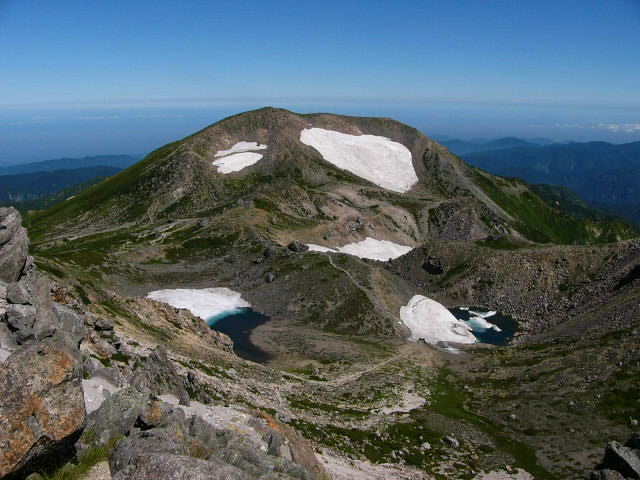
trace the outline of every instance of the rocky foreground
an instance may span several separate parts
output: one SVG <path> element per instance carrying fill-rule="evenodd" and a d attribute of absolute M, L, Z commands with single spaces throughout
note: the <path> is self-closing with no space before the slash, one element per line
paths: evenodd
<path fill-rule="evenodd" d="M 266 413 L 240 407 L 210 406 L 190 399 L 202 388 L 194 376 L 181 376 L 161 346 L 146 355 L 135 354 L 115 333 L 113 321 L 90 314 L 76 302 L 65 305 L 65 292 L 38 271 L 28 253 L 28 237 L 17 211 L 4 208 L 0 213 L 0 478 L 17 479 L 62 467 L 68 471 L 83 472 L 100 460 L 107 460 L 111 479 L 211 478 L 216 479 L 313 479 L 325 477 L 325 472 L 308 443 L 294 430 Z M 119 368 L 102 363 L 90 353 L 97 349 L 108 350 L 114 358 L 124 358 L 137 368 Z M 223 348 L 229 341 L 211 333 Z"/>

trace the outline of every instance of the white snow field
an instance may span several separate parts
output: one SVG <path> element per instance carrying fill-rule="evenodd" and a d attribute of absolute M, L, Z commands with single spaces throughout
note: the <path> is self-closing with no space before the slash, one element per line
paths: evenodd
<path fill-rule="evenodd" d="M 218 171 L 223 174 L 239 171 L 246 167 L 256 163 L 263 158 L 263 155 L 252 152 L 244 152 L 242 153 L 233 154 L 213 161 L 212 165 L 218 167 Z"/>
<path fill-rule="evenodd" d="M 231 154 L 261 150 L 267 149 L 269 147 L 267 145 L 259 144 L 256 142 L 252 142 L 240 141 L 233 145 L 230 149 L 226 150 L 220 150 L 213 156 L 217 157 L 221 157 L 226 156 Z"/>
<path fill-rule="evenodd" d="M 210 318 L 225 312 L 236 310 L 239 308 L 251 307 L 250 303 L 241 298 L 241 294 L 225 287 L 217 288 L 191 289 L 166 289 L 149 292 L 147 298 L 166 303 L 176 308 L 183 308 L 187 309 L 194 315 L 199 317 L 205 321 Z"/>
<path fill-rule="evenodd" d="M 256 150 L 263 150 L 268 148 L 268 146 L 254 142 L 239 141 L 230 148 L 231 149 L 218 151 L 213 157 L 222 157 L 212 162 L 212 165 L 218 168 L 219 173 L 226 174 L 244 169 L 246 167 L 254 164 L 263 158 L 263 154 L 255 153 Z"/>
<path fill-rule="evenodd" d="M 325 252 L 342 253 L 364 258 L 382 261 L 388 261 L 399 257 L 411 251 L 414 247 L 400 245 L 386 240 L 378 240 L 368 236 L 365 240 L 345 245 L 341 247 L 333 248 L 312 244 L 307 245 L 310 251 Z"/>
<path fill-rule="evenodd" d="M 410 341 L 416 341 L 421 338 L 428 344 L 436 345 L 440 342 L 448 342 L 470 344 L 477 343 L 477 339 L 471 332 L 471 327 L 464 322 L 459 320 L 440 303 L 421 295 L 415 295 L 410 300 L 408 304 L 400 309 L 400 319 L 411 331 Z"/>
<path fill-rule="evenodd" d="M 324 159 L 338 167 L 370 181 L 386 189 L 402 193 L 406 192 L 419 181 L 413 165 L 411 152 L 402 144 L 381 136 L 369 135 L 352 135 L 319 128 L 308 128 L 301 131 L 300 138 L 301 142 L 318 150 Z"/>

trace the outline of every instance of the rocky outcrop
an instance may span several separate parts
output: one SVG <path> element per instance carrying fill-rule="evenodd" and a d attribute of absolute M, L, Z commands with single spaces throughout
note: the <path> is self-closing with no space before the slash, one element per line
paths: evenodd
<path fill-rule="evenodd" d="M 73 444 L 84 424 L 85 410 L 81 384 L 83 357 L 78 348 L 85 331 L 82 317 L 69 309 L 54 303 L 51 298 L 51 285 L 49 279 L 38 272 L 28 256 L 28 239 L 19 215 L 14 209 L 0 209 L 0 473 L 0 477 L 19 478 L 42 467 L 73 450 Z"/>
<path fill-rule="evenodd" d="M 640 433 L 637 432 L 623 445 L 616 441 L 609 442 L 605 450 L 603 461 L 591 475 L 591 480 L 640 479 L 640 454 L 639 443 Z"/>
<path fill-rule="evenodd" d="M 70 336 L 59 331 L 55 336 L 30 344 L 11 355 L 0 367 L 0 477 L 12 473 L 18 478 L 20 473 L 30 473 L 62 451 L 67 450 L 72 446 L 76 436 L 84 424 L 85 413 L 81 383 L 81 371 L 82 357 Z"/>
<path fill-rule="evenodd" d="M 27 260 L 29 241 L 26 230 L 21 226 L 21 218 L 17 210 L 11 208 L 0 208 L 0 282 L 8 283 L 17 281 L 20 277 L 24 269 Z"/>
<path fill-rule="evenodd" d="M 87 425 L 76 445 L 79 458 L 92 448 L 114 445 L 109 457 L 110 470 L 114 480 L 135 479 L 211 478 L 246 480 L 257 478 L 272 479 L 320 479 L 326 474 L 307 442 L 292 429 L 260 414 L 240 411 L 229 407 L 210 407 L 200 404 L 193 409 L 166 402 L 149 393 L 142 393 L 129 386 L 114 394 L 87 418 Z M 240 419 L 244 419 L 243 423 L 236 424 Z"/>

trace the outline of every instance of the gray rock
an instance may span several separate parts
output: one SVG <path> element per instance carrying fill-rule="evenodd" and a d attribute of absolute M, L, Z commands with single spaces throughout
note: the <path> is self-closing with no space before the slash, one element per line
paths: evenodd
<path fill-rule="evenodd" d="M 115 325 L 115 321 L 111 318 L 109 318 L 98 316 L 94 316 L 94 320 L 93 325 L 96 331 L 112 331 Z"/>
<path fill-rule="evenodd" d="M 274 281 L 275 280 L 275 276 L 273 273 L 269 272 L 267 272 L 264 276 L 264 280 L 266 283 L 270 283 Z"/>
<path fill-rule="evenodd" d="M 9 303 L 18 304 L 24 304 L 28 305 L 32 304 L 32 298 L 28 283 L 28 277 L 23 277 L 20 281 L 8 284 L 6 291 L 6 298 Z"/>
<path fill-rule="evenodd" d="M 84 425 L 85 411 L 81 381 L 82 356 L 68 335 L 59 332 L 56 336 L 32 343 L 11 355 L 0 367 L 0 453 L 0 478 L 10 473 L 20 478 L 40 469 L 64 450 L 71 448 L 75 438 Z"/>
<path fill-rule="evenodd" d="M 259 450 L 242 435 L 233 431 L 214 428 L 198 417 L 185 418 L 182 411 L 174 410 L 160 422 L 157 427 L 142 431 L 135 431 L 119 442 L 109 458 L 110 467 L 114 480 L 153 478 L 168 479 L 178 478 L 199 479 L 213 478 L 238 479 L 303 479 L 310 480 L 318 477 L 285 458 L 273 456 Z M 163 457 L 168 463 L 164 464 Z"/>
<path fill-rule="evenodd" d="M 182 405 L 188 406 L 190 402 L 190 398 L 185 388 L 185 380 L 178 374 L 174 365 L 168 357 L 166 350 L 162 347 L 158 345 L 149 357 L 144 357 L 139 360 L 140 366 L 134 371 L 134 375 L 131 381 L 131 385 L 137 388 L 139 391 L 152 393 L 156 395 L 173 394 L 179 398 Z"/>
<path fill-rule="evenodd" d="M 158 480 L 246 480 L 250 480 L 250 477 L 240 470 L 234 467 L 183 455 L 160 453 L 142 453 L 135 458 L 126 474 L 122 472 L 118 472 L 113 476 L 113 480 L 147 480 L 151 479 Z"/>
<path fill-rule="evenodd" d="M 9 329 L 6 324 L 0 322 L 0 348 L 12 351 L 16 349 L 18 345 L 17 344 L 15 337 Z"/>
<path fill-rule="evenodd" d="M 618 472 L 614 470 L 606 469 L 601 470 L 594 470 L 590 476 L 590 480 L 625 480 L 624 476 L 623 476 Z"/>
<path fill-rule="evenodd" d="M 14 305 L 12 304 L 7 306 L 5 316 L 5 321 L 9 328 L 13 333 L 18 344 L 23 344 L 34 338 L 34 325 L 36 318 L 36 310 L 34 306 L 30 305 Z"/>
<path fill-rule="evenodd" d="M 615 441 L 611 441 L 607 446 L 604 457 L 603 464 L 606 468 L 616 470 L 622 474 L 625 477 L 636 479 L 640 479 L 640 457 L 636 450 L 626 447 Z"/>
<path fill-rule="evenodd" d="M 35 271 L 29 274 L 30 280 L 29 280 L 33 303 L 36 309 L 36 320 L 34 323 L 34 332 L 37 339 L 45 338 L 54 334 L 57 330 L 61 328 L 61 323 L 54 307 L 54 303 L 51 299 L 51 287 L 50 280 L 45 276 Z"/>
<path fill-rule="evenodd" d="M 22 227 L 20 214 L 13 207 L 7 208 L 0 208 L 0 281 L 7 283 L 16 282 L 20 277 L 27 261 L 29 241 L 26 230 Z"/>
<path fill-rule="evenodd" d="M 111 440 L 128 434 L 134 426 L 139 416 L 150 406 L 151 398 L 148 394 L 143 394 L 132 387 L 127 387 L 114 393 L 103 402 L 101 406 L 87 417 L 86 426 L 76 444 L 76 449 L 80 458 L 91 447 L 96 447 L 108 444 Z"/>
<path fill-rule="evenodd" d="M 447 436 L 443 438 L 443 442 L 455 448 L 458 448 L 460 445 L 459 441 L 454 437 L 452 436 Z"/>
<path fill-rule="evenodd" d="M 287 247 L 290 251 L 294 252 L 301 253 L 305 252 L 309 250 L 308 246 L 298 241 L 293 241 L 287 245 Z"/>
<path fill-rule="evenodd" d="M 60 304 L 53 303 L 53 308 L 58 319 L 58 323 L 57 327 L 63 331 L 69 334 L 76 344 L 77 346 L 84 337 L 86 329 L 85 328 L 83 318 L 73 310 Z"/>

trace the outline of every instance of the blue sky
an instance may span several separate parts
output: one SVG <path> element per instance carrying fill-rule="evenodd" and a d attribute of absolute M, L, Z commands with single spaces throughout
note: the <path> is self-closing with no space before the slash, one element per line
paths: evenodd
<path fill-rule="evenodd" d="M 59 119 L 97 117 L 88 132 L 98 138 L 102 134 L 113 139 L 102 147 L 109 151 L 118 148 L 113 125 L 106 129 L 107 117 L 132 117 L 146 142 L 121 142 L 121 148 L 150 149 L 156 140 L 169 141 L 218 119 L 215 114 L 266 104 L 290 106 L 299 110 L 330 107 L 343 113 L 377 112 L 414 120 L 419 128 L 430 128 L 430 133 L 460 136 L 545 135 L 560 138 L 594 137 L 620 142 L 640 138 L 640 86 L 640 0 L 558 0 L 342 1 L 103 1 L 0 0 L 0 145 L 7 152 L 0 162 L 47 155 L 29 148 L 29 135 L 38 130 L 18 127 L 38 124 L 60 143 L 63 130 Z M 66 123 L 70 146 L 52 149 L 51 156 L 72 152 L 73 127 Z M 160 128 L 152 119 L 160 121 L 167 138 L 157 139 L 150 130 Z"/>

